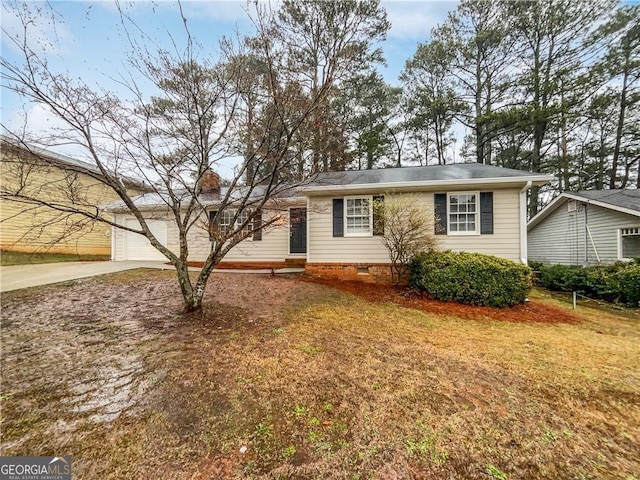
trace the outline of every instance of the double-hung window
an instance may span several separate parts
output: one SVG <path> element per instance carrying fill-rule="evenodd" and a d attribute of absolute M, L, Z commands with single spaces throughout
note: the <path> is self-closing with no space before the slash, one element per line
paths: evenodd
<path fill-rule="evenodd" d="M 619 258 L 625 260 L 630 260 L 637 257 L 640 257 L 640 227 L 636 227 L 634 228 L 624 228 L 619 230 Z"/>
<path fill-rule="evenodd" d="M 450 193 L 448 196 L 448 232 L 452 235 L 472 235 L 479 234 L 479 221 L 478 217 L 479 205 L 479 197 L 478 193 Z"/>
<path fill-rule="evenodd" d="M 363 197 L 345 197 L 344 222 L 346 226 L 344 236 L 371 236 L 373 231 L 372 224 L 373 215 L 372 208 L 373 204 L 371 195 Z"/>
<path fill-rule="evenodd" d="M 234 211 L 226 210 L 219 212 L 218 222 L 219 230 L 221 234 L 225 235 L 230 232 L 233 228 L 233 220 L 235 213 Z"/>
<path fill-rule="evenodd" d="M 234 221 L 234 218 L 236 214 L 236 210 L 224 210 L 218 214 L 217 224 L 219 232 L 223 235 L 227 235 L 239 227 L 249 218 L 250 212 L 246 211 L 242 211 Z M 243 232 L 250 232 L 253 228 L 250 221 L 243 229 Z"/>

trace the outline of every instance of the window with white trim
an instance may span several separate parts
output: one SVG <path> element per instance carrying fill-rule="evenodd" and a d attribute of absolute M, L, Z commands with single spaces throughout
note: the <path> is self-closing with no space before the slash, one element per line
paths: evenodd
<path fill-rule="evenodd" d="M 233 231 L 241 225 L 248 219 L 249 215 L 249 211 L 242 211 L 238 216 L 235 222 L 233 222 L 236 211 L 232 210 L 225 210 L 218 213 L 218 227 L 221 234 L 225 235 L 229 232 Z M 252 229 L 252 225 L 250 221 L 243 229 L 243 232 L 250 232 Z"/>
<path fill-rule="evenodd" d="M 245 221 L 249 220 L 250 212 L 246 211 L 248 210 L 243 210 L 238 216 L 237 220 L 236 221 L 236 226 L 238 227 L 244 223 Z M 247 233 L 252 231 L 252 223 L 248 222 L 246 226 L 242 229 L 242 231 Z"/>
<path fill-rule="evenodd" d="M 448 233 L 452 235 L 472 235 L 479 234 L 479 223 L 478 218 L 479 204 L 478 200 L 480 196 L 476 193 L 450 193 L 448 196 Z"/>
<path fill-rule="evenodd" d="M 364 197 L 345 197 L 345 236 L 371 236 L 373 231 L 372 226 L 372 196 Z"/>
<path fill-rule="evenodd" d="M 630 260 L 637 257 L 640 257 L 640 227 L 636 227 L 634 228 L 624 228 L 619 230 L 620 259 Z"/>

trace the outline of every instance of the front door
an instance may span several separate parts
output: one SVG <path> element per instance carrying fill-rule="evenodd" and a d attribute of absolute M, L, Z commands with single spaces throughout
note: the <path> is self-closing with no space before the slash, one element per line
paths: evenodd
<path fill-rule="evenodd" d="M 290 208 L 290 233 L 289 246 L 290 254 L 306 254 L 306 225 L 307 209 L 303 207 L 304 208 Z"/>

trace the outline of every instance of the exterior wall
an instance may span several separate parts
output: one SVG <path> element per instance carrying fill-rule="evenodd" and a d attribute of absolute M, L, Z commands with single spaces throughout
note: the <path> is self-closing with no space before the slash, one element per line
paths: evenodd
<path fill-rule="evenodd" d="M 379 237 L 333 237 L 332 200 L 335 196 L 310 197 L 308 215 L 308 264 L 360 264 L 364 265 L 379 264 L 386 264 L 390 262 L 387 251 Z M 499 256 L 520 263 L 520 214 L 519 189 L 492 189 L 482 188 L 481 191 L 493 191 L 494 233 L 485 235 L 438 235 L 439 249 L 446 250 L 474 252 Z M 416 193 L 419 201 L 423 202 L 430 211 L 434 212 L 434 193 L 445 193 L 442 189 Z M 465 192 L 457 188 L 455 192 Z M 479 190 L 467 190 L 472 193 Z"/>
<path fill-rule="evenodd" d="M 604 264 L 610 264 L 618 261 L 618 237 L 620 228 L 640 227 L 640 218 L 630 215 L 594 205 L 586 205 L 586 218 L 595 246 L 595 250 L 590 239 L 586 239 L 587 249 L 585 253 L 585 204 L 580 204 L 578 211 L 571 213 L 567 211 L 567 203 L 564 202 L 528 232 L 528 255 L 530 260 L 550 264 L 581 265 L 593 265 L 598 263 L 596 253 L 600 258 L 600 262 Z"/>
<path fill-rule="evenodd" d="M 44 250 L 57 253 L 110 255 L 111 249 L 111 230 L 109 226 L 97 222 L 93 222 L 80 215 L 71 215 L 59 212 L 46 207 L 37 207 L 7 200 L 0 200 L 0 248 L 8 250 L 31 252 Z M 113 190 L 88 176 L 78 174 L 77 176 L 56 167 L 37 164 L 31 157 L 27 163 L 15 162 L 17 158 L 11 149 L 2 148 L 1 179 L 4 191 L 14 191 L 18 185 L 24 185 L 25 194 L 44 200 L 77 205 L 79 202 L 90 205 L 98 205 L 118 198 Z M 74 187 L 79 198 L 77 202 L 72 202 L 69 185 Z"/>
<path fill-rule="evenodd" d="M 288 209 L 273 211 L 265 210 L 262 217 L 265 222 L 279 214 L 281 219 L 273 225 L 268 227 L 263 231 L 262 240 L 256 241 L 250 238 L 245 240 L 230 250 L 224 258 L 223 262 L 242 262 L 248 264 L 258 262 L 282 262 L 288 259 L 305 258 L 305 255 L 289 255 L 289 214 Z M 207 219 L 204 215 L 190 231 L 187 238 L 189 249 L 189 261 L 197 262 L 205 260 L 210 248 L 210 242 L 207 227 Z M 167 222 L 168 247 L 173 253 L 179 254 L 179 238 L 177 226 L 173 220 L 166 216 Z M 124 245 L 126 232 L 116 229 L 115 236 L 114 259 L 118 261 L 127 259 Z M 117 222 L 122 225 L 127 218 L 134 218 L 130 215 L 117 215 Z"/>

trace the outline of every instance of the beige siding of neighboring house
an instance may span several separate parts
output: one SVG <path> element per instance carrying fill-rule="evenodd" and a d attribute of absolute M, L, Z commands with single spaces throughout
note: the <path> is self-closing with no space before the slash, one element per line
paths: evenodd
<path fill-rule="evenodd" d="M 45 206 L 36 206 L 3 199 L 0 203 L 0 249 L 28 252 L 45 251 L 57 253 L 109 255 L 111 250 L 111 229 L 108 225 L 88 220 L 81 215 L 72 215 L 61 213 Z M 72 204 L 69 192 L 70 185 L 76 189 L 77 198 L 81 198 L 83 204 L 99 205 L 118 198 L 113 190 L 88 176 L 81 174 L 71 177 L 68 172 L 54 166 L 33 165 L 26 171 L 19 172 L 16 163 L 5 161 L 10 152 L 3 150 L 1 167 L 3 191 L 11 190 L 20 183 L 20 174 L 24 179 L 25 193 L 46 201 L 54 201 L 64 204 Z"/>
<path fill-rule="evenodd" d="M 309 237 L 307 262 L 312 263 L 341 263 L 345 264 L 388 263 L 389 259 L 387 251 L 379 237 L 333 237 L 332 199 L 341 197 L 335 196 L 310 197 L 308 233 Z M 520 224 L 519 189 L 492 189 L 482 188 L 481 191 L 493 191 L 494 233 L 483 235 L 437 235 L 440 250 L 447 250 L 475 252 L 493 255 L 520 262 Z M 434 193 L 447 193 L 439 189 L 426 192 L 420 192 L 415 194 L 430 212 L 434 212 Z M 465 190 L 457 189 L 455 193 L 463 193 Z M 479 190 L 466 190 L 473 193 Z"/>
<path fill-rule="evenodd" d="M 593 265 L 598 264 L 598 255 L 602 264 L 610 264 L 618 261 L 618 247 L 619 229 L 624 228 L 640 227 L 640 217 L 635 216 L 594 205 L 587 205 L 585 210 L 585 204 L 579 203 L 578 210 L 574 212 L 568 212 L 567 202 L 563 202 L 545 218 L 528 232 L 528 252 L 529 260 L 550 264 L 581 265 Z M 585 225 L 585 217 L 588 224 L 592 239 L 588 235 Z M 585 241 L 588 247 L 585 253 Z"/>
<path fill-rule="evenodd" d="M 261 240 L 246 239 L 230 250 L 224 258 L 223 262 L 281 262 L 288 258 L 299 258 L 301 255 L 289 255 L 289 220 L 288 207 L 275 211 L 264 210 L 263 219 L 265 223 L 275 216 L 279 216 L 278 220 L 264 229 Z M 210 250 L 210 243 L 206 217 L 203 215 L 190 231 L 187 237 L 189 252 L 188 260 L 196 262 L 205 260 Z M 174 254 L 179 254 L 179 236 L 176 222 L 166 217 L 168 240 L 167 246 Z M 115 230 L 115 260 L 126 260 L 125 246 L 127 233 L 121 230 Z M 117 221 L 120 225 L 128 218 L 134 218 L 129 215 L 117 215 Z"/>

